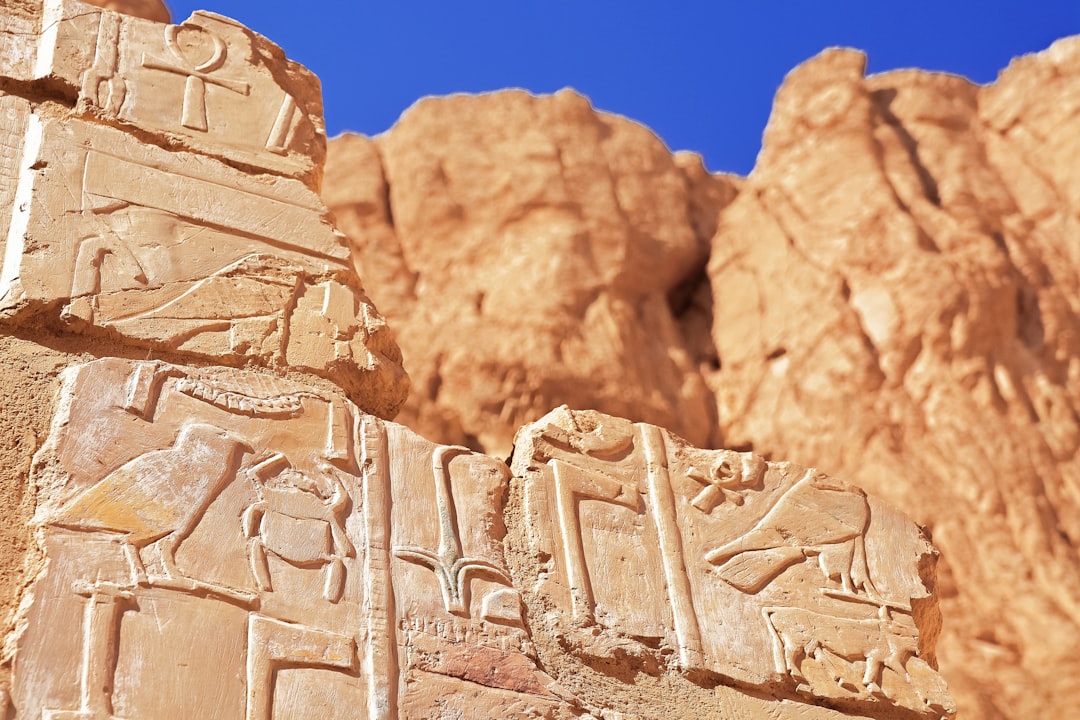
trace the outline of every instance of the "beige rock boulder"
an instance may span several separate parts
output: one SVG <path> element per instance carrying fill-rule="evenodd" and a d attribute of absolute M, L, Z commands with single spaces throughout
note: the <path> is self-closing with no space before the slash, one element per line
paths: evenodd
<path fill-rule="evenodd" d="M 682 337 L 672 304 L 686 304 L 683 287 L 700 273 L 718 212 L 736 193 L 735 179 L 708 175 L 694 155 L 673 156 L 649 130 L 623 118 L 595 112 L 586 99 L 567 90 L 545 98 L 514 91 L 474 97 L 460 96 L 423 100 L 407 112 L 392 130 L 372 141 L 355 135 L 338 138 L 327 166 L 324 198 L 344 231 L 356 240 L 355 257 L 376 303 L 388 309 L 415 388 L 399 419 L 425 434 L 507 455 L 514 428 L 562 402 L 663 425 L 699 444 L 717 442 L 713 400 L 699 373 L 692 348 Z"/>
<path fill-rule="evenodd" d="M 97 6 L 117 12 L 163 23 L 168 23 L 171 19 L 171 14 L 167 5 L 161 0 L 88 0 L 87 4 Z"/>

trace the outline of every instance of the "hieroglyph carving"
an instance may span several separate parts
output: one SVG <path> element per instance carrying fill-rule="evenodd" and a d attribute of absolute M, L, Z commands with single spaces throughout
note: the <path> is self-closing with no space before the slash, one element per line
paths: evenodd
<path fill-rule="evenodd" d="M 3 221 L 9 227 L 0 275 L 0 323 L 29 323 L 45 314 L 62 333 L 120 334 L 128 343 L 227 362 L 241 360 L 310 370 L 336 382 L 367 410 L 389 417 L 404 399 L 407 386 L 396 348 L 383 320 L 360 289 L 343 236 L 333 228 L 318 197 L 297 180 L 248 174 L 209 159 L 145 144 L 139 138 L 110 127 L 76 119 L 50 120 L 30 111 L 29 105 L 11 101 L 9 112 L 23 133 L 4 138 L 19 157 L 0 164 L 0 191 L 14 196 Z"/>
<path fill-rule="evenodd" d="M 200 10 L 180 24 L 166 25 L 67 0 L 43 0 L 38 28 L 23 28 L 22 47 L 11 50 L 11 57 L 26 60 L 5 65 L 0 72 L 14 81 L 31 81 L 46 78 L 73 96 L 85 116 L 138 127 L 194 151 L 277 174 L 296 177 L 316 188 L 326 148 L 318 83 L 307 70 L 285 58 L 281 49 L 230 19 Z"/>
<path fill-rule="evenodd" d="M 919 624 L 933 610 L 919 567 L 934 551 L 918 529 L 861 491 L 817 472 L 786 463 L 769 463 L 749 453 L 697 450 L 659 428 L 563 407 L 518 433 L 512 467 L 523 483 L 527 536 L 517 540 L 529 544 L 540 565 L 536 589 L 564 614 L 556 631 L 572 639 L 568 645 L 584 659 L 633 654 L 661 667 L 670 662 L 692 678 L 711 675 L 761 687 L 782 696 L 813 702 L 827 697 L 832 704 L 858 711 L 883 701 L 917 716 L 948 716 L 952 704 L 943 683 L 923 654 Z"/>
<path fill-rule="evenodd" d="M 233 591 L 225 586 L 214 586 L 188 576 L 177 568 L 175 556 L 178 546 L 190 533 L 209 505 L 226 485 L 234 479 L 241 453 L 252 449 L 241 438 L 212 425 L 193 423 L 181 427 L 175 443 L 167 449 L 150 451 L 132 459 L 74 497 L 70 502 L 47 517 L 47 525 L 114 537 L 121 546 L 131 571 L 129 586 L 157 586 L 186 590 L 211 591 L 242 602 L 254 601 L 254 594 Z M 151 544 L 160 548 L 161 576 L 147 575 L 141 552 Z"/>
<path fill-rule="evenodd" d="M 865 547 L 865 536 L 870 520 L 870 508 L 865 493 L 849 485 L 833 482 L 822 473 L 810 471 L 780 496 L 772 507 L 750 531 L 730 542 L 706 552 L 705 559 L 717 566 L 720 577 L 743 592 L 758 592 L 790 565 L 812 557 L 816 558 L 826 580 L 840 580 L 841 590 L 824 589 L 828 594 L 858 597 L 860 593 L 869 601 L 878 602 L 879 598 L 869 576 Z"/>
<path fill-rule="evenodd" d="M 402 646 L 401 671 L 420 682 L 418 686 L 446 688 L 446 678 L 457 678 L 499 690 L 489 697 L 524 700 L 528 706 L 550 712 L 566 705 L 568 696 L 539 666 L 537 653 L 526 625 L 520 591 L 512 583 L 503 553 L 504 528 L 501 505 L 510 476 L 505 463 L 458 446 L 434 446 L 403 427 L 387 423 L 388 444 L 400 449 L 389 462 L 389 537 L 392 556 L 391 581 Z M 424 693 L 418 692 L 412 698 L 402 697 L 402 708 L 425 717 L 440 713 L 412 705 Z"/>
<path fill-rule="evenodd" d="M 539 668 L 518 592 L 511 584 L 502 553 L 499 514 L 508 471 L 504 464 L 461 448 L 436 446 L 395 425 L 362 413 L 349 400 L 268 374 L 224 368 L 189 368 L 160 362 L 105 359 L 65 370 L 58 413 L 30 474 L 39 502 L 33 525 L 45 562 L 26 592 L 9 645 L 14 655 L 11 697 L 18 718 L 68 720 L 213 717 L 225 720 L 326 719 L 334 708 L 348 708 L 348 718 L 429 717 L 433 702 L 462 682 L 493 707 L 531 707 L 562 712 L 569 707 L 566 694 Z"/>
<path fill-rule="evenodd" d="M 211 30 L 193 23 L 186 23 L 182 25 L 168 25 L 165 29 L 165 43 L 172 56 L 169 61 L 144 53 L 141 62 L 143 68 L 181 75 L 185 80 L 180 123 L 184 128 L 206 132 L 209 128 L 206 105 L 207 85 L 211 84 L 247 97 L 252 89 L 249 83 L 237 78 L 222 77 L 214 73 L 226 62 L 227 46 L 224 40 Z"/>
<path fill-rule="evenodd" d="M 337 603 L 344 590 L 345 558 L 355 557 L 355 549 L 344 528 L 344 516 L 349 500 L 345 484 L 331 464 L 324 461 L 314 475 L 291 468 L 284 454 L 277 453 L 250 470 L 258 501 L 247 507 L 242 517 L 245 537 L 249 538 L 249 555 L 253 576 L 260 590 L 269 592 L 273 590 L 268 553 L 296 566 L 313 566 L 322 568 L 325 576 L 323 596 L 328 602 Z"/>
<path fill-rule="evenodd" d="M 493 563 L 478 557 L 463 557 L 457 521 L 457 515 L 452 496 L 448 463 L 454 455 L 472 452 L 467 448 L 450 446 L 438 448 L 433 455 L 434 495 L 437 507 L 437 519 L 439 527 L 439 540 L 437 549 L 412 546 L 402 546 L 394 548 L 394 554 L 398 557 L 431 569 L 438 581 L 447 611 L 458 615 L 469 616 L 469 610 L 465 603 L 470 576 L 474 574 L 487 575 L 510 587 L 511 582 L 507 572 Z"/>
<path fill-rule="evenodd" d="M 372 599 L 357 548 L 366 544 L 361 521 L 362 425 L 380 422 L 359 412 L 344 399 L 317 393 L 272 376 L 227 369 L 192 370 L 161 363 L 102 360 L 66 371 L 61 409 L 31 474 L 41 499 L 36 517 L 37 535 L 48 561 L 23 604 L 15 647 L 13 700 L 21 718 L 231 717 L 258 720 L 280 717 L 315 718 L 324 689 L 359 708 L 375 706 L 380 686 L 397 679 L 360 672 L 373 638 L 355 621 L 364 606 L 386 607 L 386 597 Z"/>
<path fill-rule="evenodd" d="M 907 663 L 918 655 L 918 632 L 909 614 L 897 613 L 885 605 L 880 605 L 877 617 L 860 619 L 843 618 L 794 607 L 765 607 L 762 614 L 773 637 L 773 658 L 776 671 L 798 681 L 807 681 L 802 671 L 802 661 L 811 658 L 821 663 L 823 668 L 837 667 L 829 658 L 853 664 L 859 661 L 866 666 L 859 684 L 852 684 L 846 672 L 833 673 L 832 680 L 842 686 L 846 683 L 853 691 L 884 695 L 880 685 L 883 671 L 886 667 L 909 683 L 912 679 Z"/>
<path fill-rule="evenodd" d="M 0 64 L 0 78 L 10 93 L 47 86 L 57 102 L 47 108 L 0 93 L 0 113 L 5 121 L 0 142 L 0 241 L 0 325 L 40 326 L 43 319 L 51 331 L 121 339 L 128 344 L 230 365 L 253 364 L 311 371 L 337 384 L 365 410 L 391 418 L 406 397 L 407 384 L 398 349 L 355 274 L 347 239 L 336 229 L 317 192 L 325 147 L 318 82 L 308 71 L 286 59 L 280 49 L 230 19 L 200 11 L 181 24 L 166 25 L 64 0 L 44 0 L 26 27 L 5 16 L 0 30 L 22 32 L 19 48 L 2 41 L 14 61 Z"/>

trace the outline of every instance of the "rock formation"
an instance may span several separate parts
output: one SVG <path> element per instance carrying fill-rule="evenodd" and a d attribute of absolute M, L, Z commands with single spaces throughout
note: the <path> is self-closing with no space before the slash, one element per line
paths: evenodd
<path fill-rule="evenodd" d="M 1075 168 L 1080 77 L 1080 38 L 1014 62 L 993 85 L 981 87 L 955 76 L 907 70 L 864 77 L 864 57 L 855 51 L 829 50 L 793 71 L 779 91 L 757 165 L 747 179 L 708 175 L 694 156 L 667 153 L 653 134 L 627 120 L 595 112 L 573 92 L 534 98 L 519 92 L 422 100 L 379 138 L 345 136 L 331 141 L 324 196 L 352 243 L 372 295 L 390 315 L 415 385 L 402 416 L 430 437 L 502 454 L 515 427 L 536 408 L 561 402 L 668 425 L 702 445 L 741 449 L 824 468 L 891 501 L 932 531 L 945 559 L 938 587 L 948 630 L 940 643 L 941 666 L 965 718 L 1067 717 L 1073 712 L 1080 667 L 1073 650 L 1080 641 L 1080 470 L 1076 469 L 1080 399 L 1077 230 L 1080 184 Z"/>
<path fill-rule="evenodd" d="M 954 715 L 953 699 L 934 665 L 941 621 L 935 589 L 937 552 L 922 529 L 872 495 L 810 467 L 728 449 L 700 449 L 722 430 L 694 363 L 706 346 L 685 341 L 670 303 L 689 304 L 721 207 L 736 194 L 731 181 L 709 177 L 691 157 L 674 160 L 640 127 L 595 121 L 593 138 L 567 144 L 539 136 L 524 154 L 554 163 L 531 191 L 497 172 L 483 182 L 532 203 L 528 212 L 482 214 L 482 184 L 468 182 L 439 197 L 438 183 L 471 167 L 446 158 L 359 177 L 371 205 L 355 204 L 361 262 L 381 243 L 392 279 L 414 250 L 464 288 L 467 263 L 492 251 L 465 242 L 467 213 L 526 245 L 554 219 L 563 224 L 543 241 L 549 263 L 535 274 L 504 272 L 498 292 L 445 294 L 472 301 L 471 317 L 440 314 L 420 277 L 400 298 L 404 318 L 436 317 L 455 338 L 466 328 L 509 362 L 546 362 L 595 354 L 561 381 L 584 389 L 593 380 L 597 405 L 667 419 L 688 436 L 594 410 L 537 410 L 556 390 L 527 384 L 503 418 L 531 417 L 516 435 L 509 464 L 460 444 L 435 443 L 392 421 L 409 388 L 397 343 L 354 272 L 350 247 L 318 196 L 326 147 L 317 81 L 273 44 L 225 17 L 201 11 L 175 26 L 63 0 L 0 4 L 0 347 L 6 371 L 0 375 L 0 491 L 8 504 L 0 532 L 4 653 L 0 661 L 0 718 L 19 720 L 425 718 L 708 718 L 936 720 Z M 462 397 L 459 420 L 447 415 L 437 388 L 430 405 L 413 405 L 417 422 L 440 421 L 470 442 L 507 443 L 508 436 L 470 433 L 497 414 Z M 384 194 L 399 172 L 430 198 L 412 209 L 411 232 L 392 233 Z M 488 309 L 509 302 L 534 327 L 569 328 L 553 345 L 539 333 L 490 333 Z M 426 386 L 455 375 L 468 360 L 443 339 Z M 530 308 L 522 292 L 562 278 L 583 280 L 576 289 Z M 566 117 L 595 117 L 584 100 L 564 94 Z M 418 233 L 430 224 L 444 244 L 421 248 Z M 524 118 L 544 103 L 518 95 Z M 590 247 L 589 263 L 579 266 L 573 248 Z M 513 265 L 515 247 L 494 258 Z"/>
<path fill-rule="evenodd" d="M 90 0 L 87 4 L 117 12 L 163 23 L 171 23 L 171 14 L 166 4 L 161 0 Z"/>
<path fill-rule="evenodd" d="M 682 337 L 672 308 L 700 278 L 719 210 L 736 195 L 736 179 L 708 175 L 695 155 L 672 156 L 651 132 L 631 122 L 594 113 L 586 99 L 568 90 L 547 99 L 515 91 L 478 96 L 421 100 L 388 134 L 372 140 L 358 136 L 341 137 L 328 163 L 323 195 L 345 233 L 352 237 L 358 266 L 366 277 L 379 277 L 372 286 L 407 354 L 413 391 L 399 419 L 427 435 L 508 456 L 515 428 L 563 402 L 663 425 L 697 444 L 718 444 L 715 403 L 696 367 L 693 347 Z"/>

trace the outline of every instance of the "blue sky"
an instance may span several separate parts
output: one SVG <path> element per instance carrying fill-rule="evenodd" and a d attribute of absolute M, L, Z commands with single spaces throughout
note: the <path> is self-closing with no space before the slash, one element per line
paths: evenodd
<path fill-rule="evenodd" d="M 911 66 L 962 74 L 979 82 L 991 82 L 1013 56 L 1043 49 L 1055 39 L 1080 32 L 1080 0 L 1010 2 L 963 0 L 841 0 L 667 0 L 497 0 L 333 0 L 301 2 L 290 0 L 167 0 L 178 21 L 199 7 L 233 17 L 280 44 L 288 55 L 314 70 L 322 79 L 328 132 L 332 135 L 348 129 L 373 135 L 388 129 L 405 109 L 422 96 L 522 87 L 542 94 L 570 86 L 589 96 L 597 108 L 625 115 L 652 127 L 671 148 L 701 152 L 710 170 L 747 173 L 753 166 L 776 88 L 791 68 L 830 45 L 857 47 L 868 52 L 870 73 Z"/>

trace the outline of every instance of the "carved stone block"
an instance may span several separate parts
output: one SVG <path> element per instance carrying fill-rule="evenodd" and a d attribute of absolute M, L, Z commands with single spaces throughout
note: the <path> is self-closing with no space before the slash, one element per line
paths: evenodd
<path fill-rule="evenodd" d="M 105 359 L 68 369 L 50 434 L 36 457 L 30 479 L 39 500 L 33 526 L 43 561 L 27 591 L 9 645 L 14 651 L 11 699 L 19 718 L 218 718 L 225 720 L 427 717 L 444 703 L 466 700 L 484 717 L 506 717 L 535 712 L 567 718 L 574 704 L 540 667 L 503 555 L 501 505 L 510 472 L 502 462 L 460 448 L 436 446 L 403 428 L 363 413 L 342 397 L 269 375 L 224 368 L 188 368 L 164 363 Z"/>
<path fill-rule="evenodd" d="M 334 707 L 348 706 L 352 717 L 427 718 L 470 707 L 475 717 L 578 717 L 590 707 L 541 663 L 537 635 L 587 662 L 628 664 L 648 673 L 681 672 L 692 685 L 752 687 L 774 698 L 782 717 L 833 718 L 828 712 L 789 713 L 776 701 L 797 700 L 875 716 L 883 704 L 899 717 L 944 717 L 952 703 L 932 664 L 937 609 L 925 586 L 932 573 L 933 551 L 916 527 L 863 493 L 811 470 L 742 453 L 697 450 L 653 426 L 562 408 L 521 431 L 514 461 L 517 481 L 502 462 L 459 447 L 434 445 L 401 426 L 364 414 L 345 398 L 277 377 L 238 369 L 184 367 L 160 362 L 105 359 L 67 369 L 51 430 L 32 467 L 31 480 L 38 503 L 33 525 L 42 562 L 25 594 L 14 632 L 11 700 L 19 718 L 322 718 Z M 510 568 L 503 546 L 534 559 Z M 504 518 L 523 518 L 510 534 Z"/>
<path fill-rule="evenodd" d="M 562 407 L 518 432 L 512 469 L 521 479 L 525 520 L 520 541 L 530 547 L 537 605 L 550 610 L 539 616 L 573 653 L 591 662 L 632 658 L 642 668 L 676 668 L 692 679 L 714 678 L 807 702 L 824 703 L 853 712 L 871 712 L 883 703 L 918 717 L 940 717 L 953 713 L 952 700 L 934 667 L 933 646 L 941 620 L 930 592 L 936 553 L 919 528 L 863 491 L 791 463 L 771 463 L 749 453 L 699 450 L 657 427 Z"/>
<path fill-rule="evenodd" d="M 0 158 L 0 194 L 13 199 L 2 207 L 3 261 L 0 271 L 0 323 L 29 324 L 44 318 L 56 332 L 122 336 L 128 343 L 227 363 L 248 362 L 305 369 L 333 380 L 368 411 L 390 418 L 408 389 L 395 342 L 355 277 L 345 239 L 333 226 L 318 196 L 296 179 L 247 173 L 210 158 L 148 144 L 129 132 L 72 117 L 54 119 L 33 111 L 25 100 L 0 95 L 0 112 L 11 121 L 4 125 Z"/>
<path fill-rule="evenodd" d="M 1 20 L 9 32 L 0 34 L 1 76 L 17 81 L 44 83 L 77 102 L 80 111 L 92 117 L 154 133 L 154 141 L 163 145 L 175 144 L 246 167 L 302 178 L 316 189 L 325 155 L 325 134 L 318 81 L 307 69 L 286 59 L 279 47 L 230 19 L 211 13 L 199 11 L 181 24 L 168 25 L 97 8 L 71 0 L 44 0 L 34 13 L 6 12 Z"/>
<path fill-rule="evenodd" d="M 324 397 L 276 378 L 225 370 L 188 370 L 160 363 L 108 359 L 67 370 L 59 412 L 31 475 L 39 500 L 35 526 L 47 562 L 32 587 L 20 619 L 14 667 L 13 700 L 20 717 L 219 717 L 270 718 L 277 686 L 290 689 L 277 697 L 297 699 L 289 717 L 313 717 L 298 698 L 316 698 L 327 689 L 362 706 L 371 693 L 358 669 L 368 640 L 359 634 L 354 620 L 366 599 L 358 516 L 348 514 L 357 497 L 360 461 L 352 427 L 362 418 L 344 398 Z M 281 529 L 303 524 L 309 532 L 282 541 Z"/>

